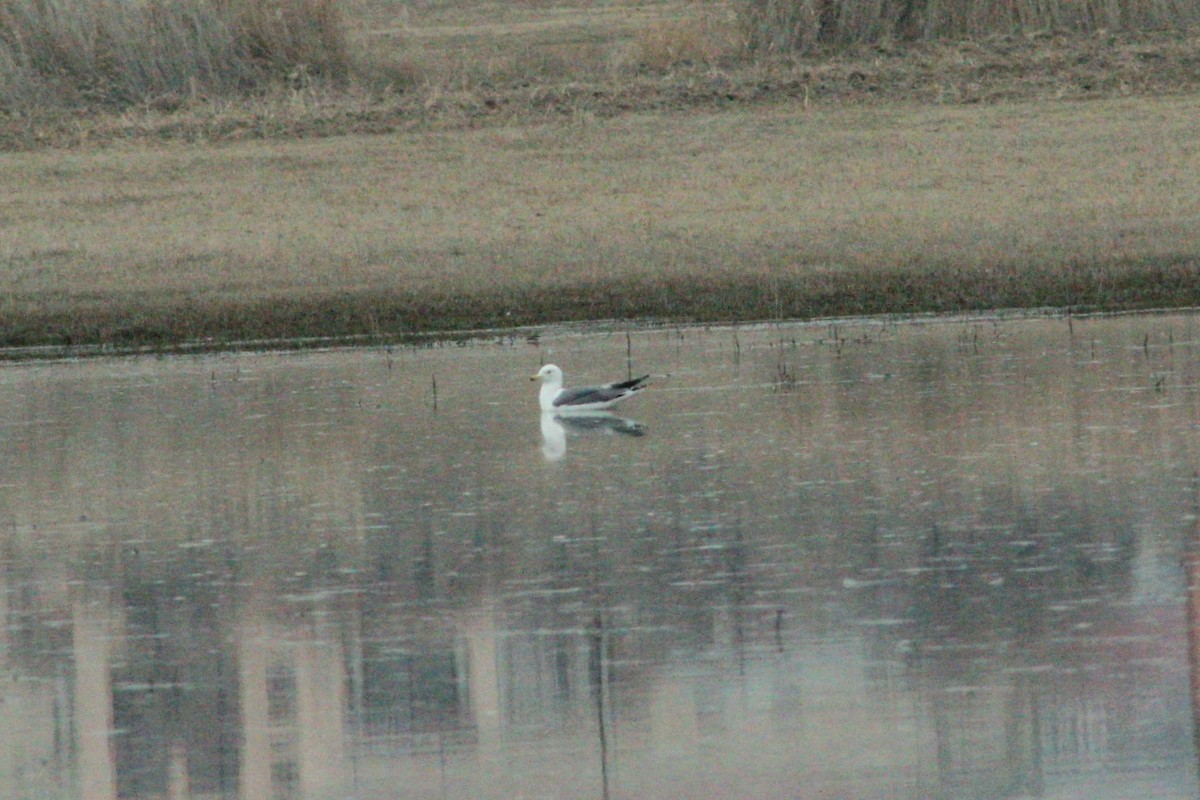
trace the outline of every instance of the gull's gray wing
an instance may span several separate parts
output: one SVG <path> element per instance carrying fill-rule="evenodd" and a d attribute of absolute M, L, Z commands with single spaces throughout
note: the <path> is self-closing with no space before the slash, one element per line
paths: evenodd
<path fill-rule="evenodd" d="M 581 387 L 564 390 L 554 401 L 554 407 L 565 407 L 612 401 L 619 398 L 628 393 L 627 388 L 619 388 L 613 385 L 592 387 Z"/>
<path fill-rule="evenodd" d="M 572 406 L 609 402 L 628 396 L 641 389 L 650 376 L 646 375 L 634 379 L 597 386 L 566 389 L 554 400 L 553 405 L 557 408 L 568 408 Z"/>

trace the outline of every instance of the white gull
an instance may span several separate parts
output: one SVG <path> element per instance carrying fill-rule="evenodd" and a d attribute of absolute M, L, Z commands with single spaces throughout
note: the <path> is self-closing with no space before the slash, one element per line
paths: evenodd
<path fill-rule="evenodd" d="M 576 411 L 591 411 L 608 408 L 616 403 L 633 396 L 645 388 L 649 375 L 625 381 L 568 389 L 563 389 L 563 374 L 560 368 L 552 364 L 546 364 L 530 379 L 543 381 L 538 397 L 542 411 L 552 411 L 560 413 Z"/>

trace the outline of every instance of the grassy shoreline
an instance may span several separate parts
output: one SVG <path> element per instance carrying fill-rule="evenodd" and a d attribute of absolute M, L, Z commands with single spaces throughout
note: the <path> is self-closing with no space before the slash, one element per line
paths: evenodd
<path fill-rule="evenodd" d="M 7 280 L 0 301 L 0 348 L 60 348 L 59 353 L 219 348 L 314 339 L 403 340 L 408 337 L 596 319 L 714 322 L 1054 307 L 1081 312 L 1200 306 L 1200 130 L 1200 79 L 1194 34 L 1142 36 L 1027 37 L 844 50 L 839 56 L 744 65 L 735 70 L 683 66 L 663 72 L 533 83 L 478 81 L 453 94 L 433 85 L 385 103 L 302 93 L 274 100 L 111 115 L 8 118 L 0 123 L 0 171 L 6 175 L 6 196 L 0 199 L 0 266 Z"/>
<path fill-rule="evenodd" d="M 31 357 L 149 352 L 187 352 L 247 349 L 289 349 L 343 342 L 402 344 L 530 329 L 555 324 L 614 322 L 633 324 L 726 324 L 855 317 L 1031 311 L 1081 314 L 1195 308 L 1200 277 L 1200 258 L 1183 256 L 1143 262 L 1072 264 L 1056 270 L 1017 268 L 973 274 L 949 267 L 916 277 L 902 270 L 870 271 L 766 284 L 735 279 L 694 292 L 685 284 L 653 282 L 550 289 L 527 294 L 438 296 L 382 294 L 259 298 L 218 303 L 120 300 L 83 310 L 72 304 L 58 312 L 6 316 L 10 326 L 0 346 L 0 358 L 15 360 Z"/>
<path fill-rule="evenodd" d="M 620 320 L 653 324 L 734 323 L 889 315 L 951 314 L 1027 310 L 1084 314 L 1195 307 L 1200 283 L 1200 256 L 1172 257 L 965 270 L 952 265 L 920 269 L 866 269 L 766 281 L 736 275 L 698 290 L 684 277 L 671 281 L 649 279 L 525 290 L 515 286 L 504 292 L 443 294 L 383 292 L 256 297 L 205 302 L 130 297 L 93 299 L 83 306 L 75 299 L 27 313 L 7 311 L 5 335 L 0 344 L 16 358 L 21 348 L 57 348 L 117 352 L 148 349 L 218 350 L 271 341 L 282 346 L 307 339 L 406 342 L 483 331 L 492 333 L 551 324 Z"/>
<path fill-rule="evenodd" d="M 457 78 L 424 74 L 433 66 L 415 67 L 409 84 L 377 93 L 364 88 L 340 90 L 314 84 L 248 97 L 197 97 L 170 104 L 147 102 L 118 112 L 37 108 L 0 117 L 0 153 L 171 143 L 209 144 L 255 140 L 289 141 L 348 135 L 386 135 L 418 130 L 469 130 L 487 126 L 530 125 L 580 118 L 605 119 L 634 113 L 703 111 L 791 105 L 842 107 L 906 104 L 963 105 L 1191 95 L 1200 93 L 1200 70 L 1197 66 L 1200 30 L 1070 35 L 1047 33 L 968 40 L 844 47 L 824 53 L 719 63 L 666 60 L 658 68 L 638 68 L 639 62 L 657 63 L 652 53 L 632 56 L 634 66 L 616 70 L 595 64 L 559 75 L 539 74 L 553 66 L 542 65 L 529 76 L 502 70 Z"/>
<path fill-rule="evenodd" d="M 7 235 L 0 251 L 8 277 L 0 306 L 0 347 L 136 347 L 366 335 L 383 342 L 417 334 L 613 318 L 703 322 L 1042 307 L 1095 311 L 1200 305 L 1200 201 L 1191 176 L 1200 174 L 1200 97 L 945 108 L 920 105 L 821 110 L 789 108 L 631 115 L 620 119 L 317 140 L 115 148 L 2 155 L 0 164 L 17 186 L 2 208 Z"/>

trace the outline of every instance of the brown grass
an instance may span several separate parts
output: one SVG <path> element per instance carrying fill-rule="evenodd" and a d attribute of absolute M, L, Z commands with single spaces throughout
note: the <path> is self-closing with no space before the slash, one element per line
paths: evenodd
<path fill-rule="evenodd" d="M 0 112 L 23 113 L 44 106 L 68 108 L 122 108 L 140 104 L 172 109 L 196 97 L 259 94 L 273 85 L 299 86 L 316 79 L 340 81 L 348 76 L 350 57 L 344 22 L 333 0 L 0 0 Z"/>
<path fill-rule="evenodd" d="M 1200 173 L 1199 99 L 1185 97 L 1034 106 L 745 109 L 693 114 L 653 113 L 617 118 L 317 140 L 10 154 L 0 163 L 12 188 L 0 205 L 6 233 L 0 256 L 7 279 L 0 341 L 10 345 L 44 343 L 171 343 L 191 339 L 411 333 L 587 318 L 710 320 L 1049 305 L 1101 309 L 1194 304 L 1200 282 L 1198 203 L 1190 176 Z"/>
<path fill-rule="evenodd" d="M 254 96 L 208 96 L 84 114 L 35 108 L 0 119 L 0 164 L 6 191 L 0 199 L 1 344 L 150 345 L 311 336 L 392 336 L 595 317 L 712 320 L 1044 306 L 1111 309 L 1200 304 L 1194 180 L 1198 170 L 1196 35 L 1189 33 L 999 36 L 973 41 L 849 46 L 836 53 L 738 60 L 740 27 L 727 6 L 682 1 L 388 5 L 363 0 L 345 22 L 356 53 L 366 47 L 372 70 L 344 83 L 301 79 Z"/>
<path fill-rule="evenodd" d="M 824 45 L 841 45 L 898 40 L 921 40 L 1022 34 L 1045 31 L 1093 34 L 1100 31 L 1133 31 L 1187 28 L 1200 22 L 1200 12 L 1194 3 L 1163 0 L 958 0 L 741 0 L 736 8 L 750 48 L 771 51 L 813 50 Z"/>
<path fill-rule="evenodd" d="M 0 0 L 0 117 L 45 119 L 48 110 L 72 111 L 180 112 L 213 116 L 250 98 L 264 115 L 281 103 L 354 109 L 367 105 L 376 115 L 393 108 L 477 107 L 473 114 L 536 105 L 536 98 L 571 92 L 612 97 L 621 108 L 653 94 L 674 103 L 680 79 L 700 92 L 741 97 L 778 77 L 799 80 L 830 62 L 858 62 L 848 73 L 869 73 L 881 54 L 853 50 L 854 46 L 881 45 L 886 58 L 896 41 L 933 43 L 946 39 L 1043 36 L 1065 32 L 1129 36 L 1200 24 L 1195 4 L 1150 0 L 1024 2 L 904 0 L 627 0 L 495 3 L 468 1 L 415 4 L 357 0 Z M 1007 70 L 1009 44 L 983 67 Z M 796 65 L 796 53 L 819 53 L 821 61 Z M 1120 39 L 1099 46 L 1121 46 Z"/>
<path fill-rule="evenodd" d="M 693 9 L 676 17 L 656 21 L 648 24 L 637 33 L 625 56 L 624 65 L 640 69 L 662 72 L 681 66 L 710 66 L 727 65 L 744 56 L 747 45 L 731 11 L 719 4 L 714 8 Z"/>

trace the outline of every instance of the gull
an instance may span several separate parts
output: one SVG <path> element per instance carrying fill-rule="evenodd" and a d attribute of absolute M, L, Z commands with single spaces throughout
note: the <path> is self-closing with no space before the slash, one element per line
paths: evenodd
<path fill-rule="evenodd" d="M 650 376 L 646 375 L 635 379 L 596 386 L 563 389 L 563 374 L 560 368 L 552 364 L 546 364 L 530 379 L 543 381 L 539 394 L 540 406 L 542 410 L 562 413 L 576 411 L 592 411 L 607 408 L 620 401 L 633 396 L 644 388 Z"/>

